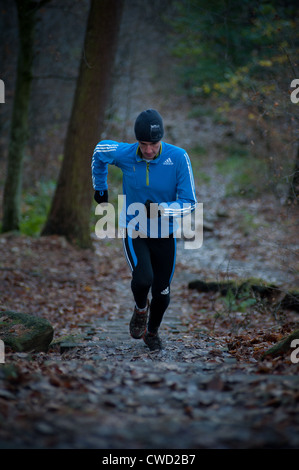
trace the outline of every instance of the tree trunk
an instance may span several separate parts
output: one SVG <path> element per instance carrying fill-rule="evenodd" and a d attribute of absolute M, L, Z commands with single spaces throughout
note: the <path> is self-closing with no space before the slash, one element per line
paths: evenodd
<path fill-rule="evenodd" d="M 91 157 L 95 146 L 100 138 L 103 125 L 106 105 L 111 82 L 111 72 L 113 67 L 117 40 L 117 35 L 121 18 L 123 0 L 92 0 L 87 25 L 84 48 L 71 116 L 64 148 L 64 157 L 56 189 L 47 221 L 41 235 L 57 234 L 64 236 L 71 242 L 82 248 L 91 247 L 90 226 L 90 219 L 92 199 L 91 166 Z"/>
<path fill-rule="evenodd" d="M 289 204 L 298 204 L 299 200 L 299 142 L 298 144 L 297 153 L 295 163 L 292 180 L 290 184 L 289 190 L 288 201 Z"/>
<path fill-rule="evenodd" d="M 28 115 L 32 77 L 33 51 L 34 42 L 35 14 L 36 9 L 32 7 L 32 0 L 15 0 L 18 12 L 19 32 L 19 46 L 16 83 L 12 117 L 7 170 L 3 199 L 3 215 L 2 232 L 6 232 L 12 230 L 19 230 L 22 181 L 22 166 L 25 147 L 28 136 Z"/>

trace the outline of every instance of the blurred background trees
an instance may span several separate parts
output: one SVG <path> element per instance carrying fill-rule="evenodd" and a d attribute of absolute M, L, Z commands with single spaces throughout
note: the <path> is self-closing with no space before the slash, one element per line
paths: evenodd
<path fill-rule="evenodd" d="M 265 171 L 270 174 L 266 183 L 279 198 L 285 198 L 285 177 L 289 182 L 289 202 L 298 202 L 298 190 L 296 182 L 298 175 L 297 149 L 299 142 L 299 120 L 298 107 L 290 99 L 292 80 L 299 76 L 298 55 L 299 51 L 299 26 L 298 3 L 293 0 L 252 1 L 246 0 L 242 2 L 214 0 L 210 1 L 189 0 L 185 2 L 176 2 L 177 14 L 172 22 L 178 41 L 173 53 L 181 59 L 180 68 L 181 82 L 186 92 L 193 100 L 195 107 L 207 105 L 230 118 L 239 110 L 235 132 L 245 134 L 252 145 L 251 152 L 265 163 Z"/>
<path fill-rule="evenodd" d="M 5 186 L 16 196 L 1 198 L 2 231 L 18 228 L 29 235 L 39 235 L 44 226 L 44 233 L 65 234 L 68 238 L 81 239 L 82 245 L 86 245 L 92 193 L 87 174 L 91 156 L 91 149 L 101 137 L 107 107 L 109 89 L 118 77 L 112 70 L 116 46 L 115 38 L 120 19 L 114 2 L 98 1 L 99 15 L 96 21 L 100 26 L 93 35 L 91 56 L 100 57 L 90 69 L 91 58 L 87 56 L 88 38 L 88 15 L 93 2 L 85 0 L 15 2 L 1 0 L 0 28 L 2 36 L 0 46 L 0 77 L 5 83 L 6 103 L 0 106 L 0 182 L 2 189 L 16 170 L 7 170 L 7 161 L 23 160 L 23 187 L 17 178 Z M 298 200 L 298 105 L 290 100 L 292 79 L 299 78 L 298 63 L 298 5 L 294 0 L 262 0 L 238 2 L 234 0 L 169 0 L 145 2 L 142 8 L 142 18 L 134 0 L 124 0 L 127 9 L 135 21 L 153 21 L 159 24 L 159 39 L 147 38 L 151 47 L 153 41 L 158 55 L 162 50 L 176 66 L 175 71 L 180 80 L 180 89 L 168 91 L 182 96 L 191 103 L 192 117 L 200 121 L 210 115 L 216 125 L 227 125 L 227 134 L 231 139 L 230 148 L 223 146 L 221 151 L 225 157 L 221 165 L 231 164 L 230 170 L 238 175 L 246 169 L 252 173 L 250 185 L 245 179 L 241 189 L 248 196 L 255 193 L 258 184 L 266 191 L 271 191 L 279 202 L 296 204 Z M 21 105 L 16 106 L 17 112 L 13 111 L 12 103 L 17 101 L 19 86 L 15 79 L 17 75 L 17 54 L 21 33 L 18 29 L 17 4 L 25 6 L 34 4 L 42 8 L 33 9 L 35 37 L 25 49 L 31 51 L 30 66 L 33 72 L 27 76 L 27 91 L 19 93 L 28 108 L 28 131 L 16 150 L 17 158 L 9 158 L 10 129 L 16 128 L 21 135 L 22 124 L 13 121 L 21 116 Z M 129 51 L 122 47 L 122 62 L 127 64 L 128 78 L 133 64 L 135 43 Z M 82 80 L 82 66 L 89 74 L 104 80 L 90 80 L 89 85 L 93 102 L 87 97 Z M 6 198 L 14 201 L 15 215 L 7 225 L 5 212 Z M 163 68 L 168 66 L 161 61 L 161 73 L 152 78 L 152 82 L 159 90 L 159 79 L 163 80 Z M 83 215 L 72 211 L 81 204 L 85 207 Z M 143 56 L 145 61 L 151 60 L 145 48 Z M 109 9 L 115 13 L 113 20 L 109 19 Z M 140 62 L 140 78 L 144 66 Z M 26 34 L 27 41 L 34 35 Z"/>
<path fill-rule="evenodd" d="M 28 117 L 29 110 L 32 79 L 32 72 L 34 56 L 34 42 L 37 10 L 51 0 L 43 0 L 36 2 L 29 0 L 15 0 L 15 6 L 17 10 L 19 43 L 18 58 L 16 76 L 16 81 L 11 124 L 7 169 L 3 199 L 3 215 L 2 232 L 20 229 L 20 209 L 22 185 L 22 171 L 24 152 L 28 137 Z"/>
<path fill-rule="evenodd" d="M 42 234 L 56 234 L 64 236 L 81 247 L 90 247 L 90 232 L 89 225 L 91 201 L 90 157 L 101 133 L 111 83 L 110 76 L 112 69 L 123 2 L 118 0 L 91 0 L 78 80 L 64 148 L 64 156 L 59 177 L 50 212 Z M 29 0 L 23 1 L 15 0 L 18 13 L 19 37 L 19 48 L 18 63 L 8 159 L 8 167 L 3 200 L 3 218 L 2 231 L 19 230 L 22 181 L 22 169 L 23 155 L 28 136 L 28 117 L 34 53 L 34 36 L 36 24 L 36 10 L 46 4 L 49 0 L 37 2 Z"/>
<path fill-rule="evenodd" d="M 90 216 L 92 199 L 91 166 L 90 158 L 103 130 L 106 107 L 111 89 L 111 78 L 123 5 L 123 0 L 92 0 L 87 25 L 84 46 L 71 115 L 64 148 L 64 156 L 59 177 L 50 212 L 42 234 L 47 235 L 57 234 L 62 235 L 72 242 L 76 243 L 82 248 L 90 247 L 91 243 L 90 234 Z"/>

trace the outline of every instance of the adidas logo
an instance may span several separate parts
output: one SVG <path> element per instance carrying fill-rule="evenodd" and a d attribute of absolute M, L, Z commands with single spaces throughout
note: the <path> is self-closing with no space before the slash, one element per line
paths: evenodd
<path fill-rule="evenodd" d="M 173 165 L 173 163 L 170 157 L 168 158 L 164 161 L 163 165 Z"/>
<path fill-rule="evenodd" d="M 166 295 L 169 294 L 170 291 L 169 286 L 168 287 L 164 289 L 161 293 L 162 295 Z"/>

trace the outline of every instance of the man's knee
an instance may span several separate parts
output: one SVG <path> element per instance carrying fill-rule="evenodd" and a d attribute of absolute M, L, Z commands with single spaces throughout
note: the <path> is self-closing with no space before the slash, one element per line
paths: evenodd
<path fill-rule="evenodd" d="M 133 275 L 132 284 L 132 289 L 135 290 L 149 290 L 152 285 L 152 277 L 150 276 L 134 277 Z"/>

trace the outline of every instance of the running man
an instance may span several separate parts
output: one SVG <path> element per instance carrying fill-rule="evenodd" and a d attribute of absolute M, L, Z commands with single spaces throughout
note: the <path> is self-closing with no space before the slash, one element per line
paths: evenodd
<path fill-rule="evenodd" d="M 149 109 L 140 113 L 135 122 L 134 131 L 137 142 L 130 144 L 107 140 L 99 142 L 94 151 L 92 159 L 92 173 L 95 201 L 100 204 L 108 201 L 108 188 L 107 184 L 108 164 L 118 166 L 123 172 L 123 184 L 124 204 L 119 223 L 124 229 L 123 243 L 125 256 L 132 273 L 131 287 L 135 305 L 130 324 L 130 333 L 133 338 L 138 339 L 142 338 L 151 351 L 162 349 L 162 343 L 158 333 L 164 314 L 170 302 L 170 286 L 175 267 L 176 247 L 175 232 L 177 228 L 176 218 L 191 212 L 196 207 L 196 199 L 193 175 L 190 159 L 185 150 L 162 141 L 164 130 L 162 117 L 155 109 Z M 151 301 L 148 300 L 151 289 Z"/>

